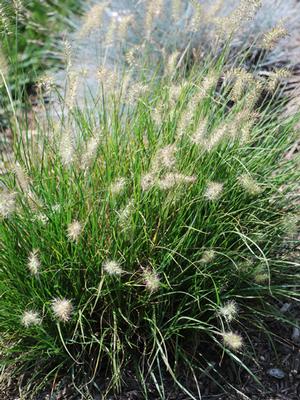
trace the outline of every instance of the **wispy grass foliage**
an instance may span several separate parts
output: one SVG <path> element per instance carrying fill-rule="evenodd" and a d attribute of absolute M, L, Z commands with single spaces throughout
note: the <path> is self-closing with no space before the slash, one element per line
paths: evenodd
<path fill-rule="evenodd" d="M 65 110 L 58 121 L 52 116 L 38 127 L 33 138 L 27 135 L 26 124 L 20 124 L 21 135 L 15 144 L 16 164 L 2 179 L 4 187 L 0 195 L 0 281 L 1 301 L 0 306 L 1 358 L 6 363 L 10 362 L 37 376 L 69 373 L 83 389 L 104 376 L 109 378 L 108 389 L 118 390 L 123 386 L 126 367 L 133 368 L 142 383 L 150 379 L 160 388 L 166 372 L 190 398 L 199 398 L 178 379 L 182 368 L 194 378 L 204 371 L 212 358 L 221 360 L 224 354 L 247 368 L 247 355 L 251 356 L 251 343 L 246 332 L 251 324 L 257 325 L 257 318 L 280 318 L 273 309 L 272 298 L 298 297 L 299 265 L 291 260 L 299 211 L 294 195 L 299 175 L 295 160 L 286 160 L 285 154 L 292 144 L 297 116 L 284 119 L 280 116 L 280 107 L 268 102 L 257 108 L 257 98 L 261 96 L 264 84 L 252 78 L 237 96 L 234 80 L 224 80 L 222 61 L 216 61 L 208 67 L 198 67 L 184 80 L 175 71 L 173 77 L 154 79 L 137 84 L 110 93 L 104 92 L 102 85 L 92 107 L 80 110 L 66 97 L 63 104 Z"/>
<path fill-rule="evenodd" d="M 63 34 L 75 27 L 70 17 L 77 13 L 79 13 L 82 5 L 81 0 L 56 0 L 52 1 L 20 0 L 0 0 L 0 58 L 4 60 L 5 64 L 5 68 L 0 64 L 1 71 L 5 73 L 8 82 L 14 95 L 14 99 L 18 101 L 21 94 L 24 96 L 30 92 L 40 77 L 48 68 L 53 67 L 59 68 L 62 56 L 61 51 L 61 44 Z M 5 103 L 5 95 L 1 101 Z M 25 88 L 28 92 L 23 94 Z"/>
<path fill-rule="evenodd" d="M 243 66 L 250 52 L 241 54 L 233 67 L 227 40 L 216 38 L 219 56 L 207 55 L 193 66 L 185 64 L 185 54 L 173 48 L 160 50 L 167 57 L 156 57 L 151 46 L 159 47 L 160 31 L 156 27 L 156 18 L 162 11 L 149 3 L 144 22 L 144 46 L 132 47 L 135 53 L 123 53 L 131 70 L 109 69 L 109 65 L 101 65 L 97 73 L 98 89 L 86 87 L 87 103 L 78 107 L 76 95 L 79 85 L 88 80 L 85 73 L 77 71 L 70 43 L 65 41 L 67 80 L 64 93 L 56 95 L 55 112 L 44 107 L 44 114 L 28 114 L 15 111 L 10 88 L 3 73 L 1 77 L 8 94 L 13 116 L 11 126 L 15 159 L 1 179 L 0 206 L 0 314 L 1 360 L 5 366 L 10 364 L 31 376 L 31 386 L 38 390 L 43 383 L 68 374 L 78 390 L 86 396 L 90 387 L 101 388 L 103 395 L 121 390 L 126 383 L 126 371 L 134 371 L 147 399 L 147 384 L 152 381 L 160 397 L 164 398 L 164 381 L 169 376 L 190 399 L 200 398 L 198 380 L 204 373 L 209 375 L 216 359 L 221 367 L 223 359 L 229 359 L 246 369 L 253 352 L 248 331 L 253 326 L 272 337 L 265 324 L 266 319 L 283 319 L 275 305 L 276 300 L 299 297 L 299 266 L 292 257 L 298 242 L 299 202 L 297 198 L 299 171 L 297 158 L 285 157 L 294 143 L 299 115 L 283 118 L 283 105 L 278 99 L 278 82 L 288 74 L 284 69 L 272 71 L 265 80 Z M 248 10 L 244 1 L 227 19 L 218 19 L 219 25 L 234 19 L 239 24 L 252 18 L 261 2 L 252 1 Z M 80 36 L 88 36 L 104 12 L 101 4 L 87 14 Z M 119 32 L 124 40 L 132 20 L 127 18 L 113 28 L 109 27 L 105 42 Z M 272 47 L 286 32 L 274 30 L 265 40 Z M 46 80 L 40 93 L 43 107 L 43 89 L 52 90 Z M 187 386 L 182 378 L 185 374 L 191 378 Z M 197 12 L 192 19 L 196 25 Z"/>

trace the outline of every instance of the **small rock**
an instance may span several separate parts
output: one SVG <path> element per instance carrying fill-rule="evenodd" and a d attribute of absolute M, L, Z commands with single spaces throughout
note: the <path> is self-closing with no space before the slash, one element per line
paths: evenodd
<path fill-rule="evenodd" d="M 276 368 L 272 368 L 267 371 L 267 374 L 272 377 L 280 380 L 284 378 L 286 374 L 285 373 L 283 370 Z"/>
<path fill-rule="evenodd" d="M 294 327 L 293 329 L 293 333 L 291 338 L 294 343 L 298 343 L 300 339 L 300 329 L 298 327 Z"/>
<path fill-rule="evenodd" d="M 289 309 L 291 307 L 291 303 L 284 303 L 280 310 L 282 313 L 286 313 Z"/>

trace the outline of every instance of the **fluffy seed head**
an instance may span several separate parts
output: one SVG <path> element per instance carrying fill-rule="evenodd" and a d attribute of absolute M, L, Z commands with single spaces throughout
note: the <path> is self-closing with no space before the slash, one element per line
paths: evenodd
<path fill-rule="evenodd" d="M 238 310 L 236 303 L 233 301 L 228 301 L 224 306 L 220 307 L 218 314 L 222 317 L 223 317 L 229 322 L 230 322 L 237 316 Z"/>
<path fill-rule="evenodd" d="M 152 293 L 157 291 L 160 287 L 160 280 L 158 275 L 153 271 L 149 269 L 145 269 L 144 271 L 143 269 L 143 277 L 145 284 L 146 289 Z"/>
<path fill-rule="evenodd" d="M 205 198 L 211 201 L 213 201 L 217 200 L 220 196 L 223 190 L 223 184 L 218 182 L 210 182 L 207 186 L 204 195 Z"/>
<path fill-rule="evenodd" d="M 46 95 L 50 95 L 51 92 L 55 85 L 54 77 L 50 75 L 44 75 L 39 79 L 37 83 L 37 87 L 41 94 Z"/>
<path fill-rule="evenodd" d="M 196 182 L 197 178 L 194 176 L 186 176 L 182 174 L 178 173 L 168 173 L 162 178 L 158 181 L 158 187 L 162 190 L 168 190 L 176 186 L 183 184 L 191 184 Z"/>
<path fill-rule="evenodd" d="M 251 139 L 251 134 L 255 123 L 258 117 L 258 113 L 250 111 L 252 109 L 243 109 L 235 115 L 232 121 L 227 124 L 229 137 L 239 141 L 242 145 L 246 143 Z M 249 104 L 246 102 L 247 106 Z"/>
<path fill-rule="evenodd" d="M 270 76 L 267 83 L 267 87 L 270 91 L 274 92 L 280 82 L 285 79 L 289 78 L 291 74 L 289 70 L 285 68 L 282 68 L 275 70 Z"/>
<path fill-rule="evenodd" d="M 245 93 L 247 88 L 252 84 L 254 83 L 254 78 L 252 74 L 242 68 L 234 68 L 230 73 L 232 78 L 234 79 L 234 84 L 232 88 L 231 95 L 232 100 L 236 102 L 242 98 Z"/>
<path fill-rule="evenodd" d="M 134 21 L 134 16 L 130 14 L 129 15 L 125 15 L 118 18 L 120 18 L 118 26 L 117 38 L 121 41 L 127 38 L 126 37 L 128 30 Z"/>
<path fill-rule="evenodd" d="M 29 178 L 27 174 L 19 163 L 16 163 L 14 167 L 14 170 L 16 177 L 17 182 L 19 187 L 23 193 L 27 193 L 30 189 L 30 182 Z"/>
<path fill-rule="evenodd" d="M 96 136 L 89 139 L 86 144 L 86 148 L 84 154 L 82 155 L 81 168 L 84 169 L 88 168 L 92 163 L 95 160 L 100 141 L 100 137 Z"/>
<path fill-rule="evenodd" d="M 172 3 L 172 13 L 171 13 L 174 20 L 176 20 L 181 17 L 182 11 L 182 4 L 181 0 L 173 0 Z"/>
<path fill-rule="evenodd" d="M 300 219 L 300 216 L 296 214 L 289 214 L 291 215 L 284 216 L 284 218 L 282 222 L 282 228 L 284 233 L 291 237 L 297 235 L 298 231 L 298 227 Z"/>
<path fill-rule="evenodd" d="M 75 103 L 76 99 L 78 86 L 79 82 L 79 78 L 78 73 L 77 73 L 73 71 L 69 71 L 68 76 L 68 84 L 66 98 L 66 105 L 70 111 L 74 108 Z"/>
<path fill-rule="evenodd" d="M 97 71 L 97 73 L 96 75 L 99 82 L 101 84 L 105 85 L 108 81 L 116 79 L 115 72 L 109 69 L 104 66 L 100 66 Z"/>
<path fill-rule="evenodd" d="M 139 82 L 131 85 L 129 90 L 128 93 L 128 100 L 130 104 L 133 104 L 146 94 L 148 90 L 148 86 L 145 84 L 139 83 Z"/>
<path fill-rule="evenodd" d="M 129 50 L 126 52 L 125 57 L 126 62 L 128 63 L 131 68 L 132 68 L 137 66 L 136 59 L 136 54 L 139 47 L 140 46 L 136 46 L 138 45 L 134 46 Z"/>
<path fill-rule="evenodd" d="M 53 213 L 57 213 L 61 211 L 61 205 L 57 203 L 58 204 L 54 204 L 51 208 L 51 210 Z"/>
<path fill-rule="evenodd" d="M 8 36 L 9 35 L 12 33 L 11 30 L 10 26 L 11 26 L 9 18 L 7 17 L 7 13 L 3 6 L 1 4 L 0 7 L 0 16 L 2 28 Z"/>
<path fill-rule="evenodd" d="M 189 126 L 192 119 L 194 115 L 194 105 L 192 100 L 188 105 L 187 109 L 182 113 L 178 121 L 176 132 L 177 137 L 179 138 L 184 137 L 187 127 Z"/>
<path fill-rule="evenodd" d="M 242 348 L 243 344 L 243 338 L 238 334 L 230 331 L 228 332 L 224 332 L 222 336 L 223 336 L 223 339 L 224 345 L 235 351 L 239 350 Z"/>
<path fill-rule="evenodd" d="M 275 47 L 280 40 L 284 38 L 289 34 L 287 30 L 283 25 L 281 21 L 277 26 L 265 34 L 262 41 L 262 46 L 264 49 L 271 50 Z"/>
<path fill-rule="evenodd" d="M 70 320 L 72 312 L 73 312 L 73 306 L 70 300 L 68 300 L 64 298 L 57 298 L 52 301 L 52 310 L 55 316 L 59 321 L 63 322 L 67 322 Z"/>
<path fill-rule="evenodd" d="M 125 189 L 126 183 L 126 179 L 122 177 L 118 179 L 113 183 L 111 184 L 110 189 L 110 193 L 113 195 L 117 195 L 121 193 Z"/>
<path fill-rule="evenodd" d="M 248 174 L 242 174 L 238 179 L 239 184 L 243 187 L 243 189 L 251 195 L 255 195 L 260 194 L 263 190 L 261 186 L 257 183 L 253 177 Z"/>
<path fill-rule="evenodd" d="M 34 249 L 30 254 L 28 258 L 28 268 L 31 274 L 33 275 L 37 275 L 39 272 L 41 265 L 38 255 L 38 250 Z"/>
<path fill-rule="evenodd" d="M 68 40 L 64 40 L 63 43 L 63 50 L 66 66 L 67 71 L 69 71 L 72 65 L 72 48 L 71 44 Z"/>
<path fill-rule="evenodd" d="M 200 90 L 200 94 L 204 97 L 206 97 L 208 94 L 218 82 L 218 77 L 215 73 L 211 72 L 213 73 L 209 73 L 203 80 L 201 84 Z"/>
<path fill-rule="evenodd" d="M 132 215 L 134 212 L 134 202 L 135 201 L 131 200 L 119 211 L 119 225 L 123 231 L 124 231 L 128 230 L 131 226 Z"/>
<path fill-rule="evenodd" d="M 152 113 L 152 117 L 156 125 L 160 126 L 162 124 L 164 109 L 164 105 L 162 104 L 158 104 L 155 108 Z"/>
<path fill-rule="evenodd" d="M 156 154 L 152 163 L 152 166 L 154 171 L 158 171 L 162 168 L 171 169 L 175 166 L 176 162 L 176 158 L 175 154 L 176 150 L 176 146 L 177 145 L 173 144 L 172 145 L 168 145 L 158 150 Z"/>
<path fill-rule="evenodd" d="M 259 80 L 254 82 L 253 87 L 250 87 L 252 88 L 248 90 L 245 96 L 245 101 L 249 110 L 253 110 L 259 99 L 261 95 L 265 85 L 264 84 L 262 81 Z"/>
<path fill-rule="evenodd" d="M 13 0 L 13 3 L 14 9 L 16 13 L 16 14 L 20 13 L 24 10 L 24 6 L 21 0 Z"/>
<path fill-rule="evenodd" d="M 167 76 L 171 76 L 175 71 L 178 63 L 179 53 L 178 51 L 174 51 L 174 52 L 170 54 L 167 58 L 166 63 L 165 72 Z"/>
<path fill-rule="evenodd" d="M 114 70 L 104 67 L 106 66 L 100 66 L 98 70 L 96 76 L 102 91 L 107 94 L 112 93 L 115 91 L 116 87 L 117 84 L 121 84 L 119 78 L 119 76 L 116 70 Z M 123 92 L 128 93 L 128 89 L 124 87 L 127 85 L 126 80 L 126 76 L 124 77 L 123 86 Z"/>
<path fill-rule="evenodd" d="M 119 16 L 118 12 L 115 11 L 111 13 L 110 23 L 108 24 L 108 28 L 106 32 L 106 34 L 104 38 L 104 45 L 108 47 L 112 47 L 114 44 L 117 38 L 118 28 L 118 24 Z"/>
<path fill-rule="evenodd" d="M 240 130 L 240 134 L 239 139 L 241 144 L 244 144 L 250 141 L 251 137 L 251 133 L 253 124 L 254 123 L 251 122 L 247 123 L 243 126 L 242 126 Z"/>
<path fill-rule="evenodd" d="M 216 254 L 214 250 L 210 249 L 209 250 L 205 250 L 203 253 L 200 262 L 206 264 L 212 262 L 214 259 Z"/>
<path fill-rule="evenodd" d="M 86 14 L 84 17 L 84 22 L 81 29 L 79 33 L 79 37 L 85 37 L 89 35 L 94 29 L 100 27 L 102 22 L 102 20 L 105 10 L 107 6 L 107 2 L 102 2 L 102 3 L 94 5 Z"/>
<path fill-rule="evenodd" d="M 141 177 L 141 186 L 143 191 L 146 191 L 152 188 L 155 184 L 157 179 L 155 174 L 150 172 L 146 174 Z"/>
<path fill-rule="evenodd" d="M 269 281 L 269 274 L 265 272 L 259 272 L 257 273 L 256 273 L 254 278 L 255 282 L 259 284 L 263 284 Z"/>
<path fill-rule="evenodd" d="M 44 214 L 37 211 L 43 207 L 43 203 L 42 202 L 38 197 L 35 192 L 31 191 L 33 190 L 27 189 L 29 190 L 25 193 L 26 195 L 26 199 L 28 202 L 31 209 L 31 210 L 35 212 L 33 219 L 43 223 L 46 223 L 48 220 L 47 216 Z"/>
<path fill-rule="evenodd" d="M 63 165 L 68 166 L 73 162 L 74 158 L 75 149 L 73 137 L 69 131 L 65 131 L 62 135 L 60 142 L 60 153 Z"/>
<path fill-rule="evenodd" d="M 256 14 L 262 3 L 262 0 L 241 0 L 236 8 L 232 13 L 227 16 L 217 18 L 216 21 L 220 37 L 227 38 L 240 29 L 241 29 L 244 23 L 253 19 Z"/>
<path fill-rule="evenodd" d="M 206 150 L 209 151 L 210 151 L 217 145 L 225 138 L 228 131 L 228 127 L 227 124 L 223 124 L 215 130 L 208 139 L 204 140 L 203 139 L 203 144 Z"/>
<path fill-rule="evenodd" d="M 23 326 L 27 327 L 36 325 L 40 325 L 42 321 L 38 313 L 34 311 L 30 310 L 29 311 L 25 311 L 22 317 L 21 321 Z"/>
<path fill-rule="evenodd" d="M 76 220 L 73 221 L 73 222 L 68 225 L 67 232 L 67 236 L 70 241 L 77 241 L 82 231 L 82 226 L 80 222 Z"/>
<path fill-rule="evenodd" d="M 157 18 L 161 13 L 163 8 L 163 4 L 164 4 L 163 0 L 150 0 L 146 3 L 148 3 L 147 7 L 146 12 L 144 23 L 146 37 L 149 41 L 153 27 L 155 20 L 156 16 Z"/>
<path fill-rule="evenodd" d="M 197 32 L 199 29 L 201 25 L 202 21 L 202 7 L 200 3 L 196 0 L 190 0 L 190 1 L 192 4 L 194 9 L 193 11 L 193 15 L 190 23 L 190 27 L 192 32 Z"/>
<path fill-rule="evenodd" d="M 207 119 L 205 119 L 200 121 L 196 131 L 195 131 L 191 137 L 191 142 L 197 145 L 203 144 L 204 138 L 205 133 L 207 128 Z"/>
<path fill-rule="evenodd" d="M 123 271 L 120 265 L 117 261 L 112 260 L 108 260 L 103 264 L 103 268 L 106 273 L 110 275 L 121 275 Z"/>
<path fill-rule="evenodd" d="M 11 214 L 13 214 L 16 208 L 16 193 L 9 192 L 4 190 L 5 191 L 0 192 L 0 216 L 4 218 L 8 218 Z"/>
<path fill-rule="evenodd" d="M 42 213 L 39 213 L 35 214 L 32 220 L 35 221 L 37 221 L 43 224 L 44 225 L 46 225 L 49 221 L 49 219 L 46 214 Z"/>

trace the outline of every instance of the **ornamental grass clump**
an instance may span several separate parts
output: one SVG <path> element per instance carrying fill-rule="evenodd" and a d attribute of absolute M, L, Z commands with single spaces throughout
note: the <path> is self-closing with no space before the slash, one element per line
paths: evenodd
<path fill-rule="evenodd" d="M 293 201 L 298 177 L 297 160 L 284 157 L 294 141 L 297 116 L 284 119 L 280 113 L 280 106 L 269 103 L 251 109 L 247 100 L 251 87 L 243 91 L 232 103 L 231 93 L 234 83 L 222 82 L 223 66 L 218 60 L 210 70 L 195 67 L 182 86 L 181 77 L 155 79 L 141 84 L 149 88 L 128 105 L 128 93 L 105 93 L 99 87 L 99 100 L 95 99 L 95 106 L 80 110 L 73 105 L 59 121 L 48 120 L 47 130 L 44 122 L 33 139 L 15 141 L 16 165 L 2 177 L 0 200 L 0 312 L 1 356 L 4 361 L 14 363 L 27 372 L 34 371 L 35 380 L 68 374 L 83 392 L 99 382 L 107 382 L 107 390 L 118 391 L 125 383 L 126 371 L 132 370 L 142 385 L 149 380 L 160 386 L 168 374 L 190 399 L 199 397 L 180 380 L 182 368 L 192 377 L 199 377 L 213 358 L 221 363 L 225 355 L 245 367 L 252 352 L 247 330 L 257 325 L 257 318 L 281 318 L 273 308 L 275 298 L 297 297 L 299 286 L 294 277 L 300 272 L 300 266 L 291 260 L 296 237 L 287 235 L 286 221 L 299 218 L 298 202 Z M 159 123 L 153 115 L 159 104 L 164 104 L 165 110 Z M 175 101 L 167 102 L 175 85 L 181 88 Z M 42 153 L 36 153 L 34 140 L 39 143 Z"/>

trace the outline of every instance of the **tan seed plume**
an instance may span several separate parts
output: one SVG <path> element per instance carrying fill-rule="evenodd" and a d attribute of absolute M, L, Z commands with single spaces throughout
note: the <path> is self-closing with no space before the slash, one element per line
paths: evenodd
<path fill-rule="evenodd" d="M 71 301 L 64 298 L 57 298 L 52 301 L 52 310 L 55 316 L 59 321 L 64 322 L 68 322 L 71 318 L 71 317 L 73 310 L 73 306 Z"/>

